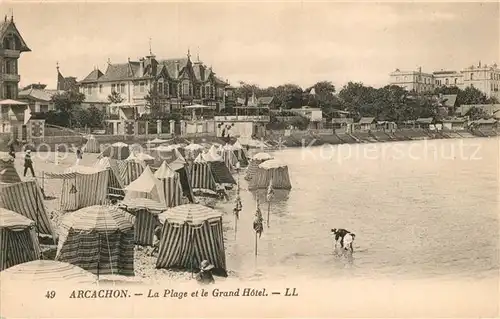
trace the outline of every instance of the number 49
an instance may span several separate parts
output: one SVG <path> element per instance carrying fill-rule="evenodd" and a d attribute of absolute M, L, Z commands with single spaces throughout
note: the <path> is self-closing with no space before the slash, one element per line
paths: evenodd
<path fill-rule="evenodd" d="M 55 297 L 56 293 L 55 291 L 47 291 L 46 295 L 44 296 L 48 299 L 53 299 Z"/>

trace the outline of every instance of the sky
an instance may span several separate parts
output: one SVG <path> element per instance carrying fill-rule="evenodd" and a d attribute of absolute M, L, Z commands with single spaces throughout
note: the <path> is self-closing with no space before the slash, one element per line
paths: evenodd
<path fill-rule="evenodd" d="M 415 70 L 419 67 L 428 72 L 444 69 L 459 70 L 471 65 L 500 63 L 500 7 L 498 2 L 482 3 L 397 3 L 288 2 L 200 2 L 196 3 L 140 2 L 69 3 L 11 2 L 0 1 L 0 15 L 13 13 L 16 25 L 32 52 L 23 53 L 19 62 L 21 85 L 41 82 L 55 89 L 57 76 L 56 62 L 64 76 L 76 76 L 80 81 L 97 66 L 105 72 L 108 59 L 113 63 L 123 63 L 149 54 L 150 37 L 153 53 L 159 58 L 185 57 L 189 48 L 193 59 L 198 58 L 213 69 L 218 76 L 234 85 L 242 81 L 263 87 L 291 83 L 306 87 L 323 80 L 330 81 L 339 89 L 350 80 L 378 87 L 388 84 L 389 74 L 397 68 L 404 70 Z"/>

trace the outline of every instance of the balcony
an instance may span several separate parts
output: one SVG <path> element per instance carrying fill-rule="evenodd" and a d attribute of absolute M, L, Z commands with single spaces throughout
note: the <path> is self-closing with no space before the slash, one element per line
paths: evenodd
<path fill-rule="evenodd" d="M 8 58 L 19 58 L 20 56 L 20 51 L 8 49 L 0 49 L 0 56 Z"/>
<path fill-rule="evenodd" d="M 270 116 L 253 116 L 235 115 L 232 115 L 228 116 L 215 116 L 214 119 L 216 121 L 220 121 L 239 122 L 266 122 L 264 123 L 270 122 Z"/>
<path fill-rule="evenodd" d="M 20 75 L 16 74 L 2 74 L 1 76 L 3 81 L 19 82 L 20 80 Z"/>

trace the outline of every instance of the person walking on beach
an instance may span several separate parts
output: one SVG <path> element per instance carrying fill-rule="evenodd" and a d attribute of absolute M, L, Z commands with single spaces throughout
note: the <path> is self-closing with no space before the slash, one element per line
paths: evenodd
<path fill-rule="evenodd" d="M 26 177 L 26 174 L 28 170 L 29 169 L 31 173 L 32 177 L 36 177 L 35 176 L 32 159 L 31 156 L 31 150 L 28 149 L 25 154 L 24 159 L 24 177 Z"/>
<path fill-rule="evenodd" d="M 215 283 L 214 276 L 213 278 L 212 271 L 214 267 L 214 266 L 209 263 L 208 260 L 203 260 L 200 265 L 200 271 L 196 276 L 196 280 L 201 284 L 211 284 Z"/>

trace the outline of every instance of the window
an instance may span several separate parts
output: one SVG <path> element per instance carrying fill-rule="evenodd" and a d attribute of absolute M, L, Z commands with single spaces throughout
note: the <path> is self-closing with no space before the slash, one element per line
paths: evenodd
<path fill-rule="evenodd" d="M 449 80 L 447 77 L 445 80 L 445 84 L 448 85 L 449 85 Z"/>
<path fill-rule="evenodd" d="M 45 104 L 41 104 L 43 105 L 40 105 L 40 112 L 48 112 L 49 110 L 49 106 Z"/>
<path fill-rule="evenodd" d="M 139 90 L 141 93 L 145 92 L 145 84 L 144 82 L 140 82 L 139 85 Z"/>
<path fill-rule="evenodd" d="M 17 74 L 17 61 L 15 60 L 10 59 L 6 59 L 5 62 L 5 73 L 8 74 Z"/>
<path fill-rule="evenodd" d="M 169 95 L 169 87 L 168 83 L 163 83 L 163 92 L 165 95 Z"/>
<path fill-rule="evenodd" d="M 493 80 L 494 76 L 494 74 L 492 73 L 490 73 L 490 79 Z"/>
<path fill-rule="evenodd" d="M 87 94 L 90 94 L 88 95 L 92 94 L 92 87 L 93 86 L 89 85 L 87 87 Z"/>
<path fill-rule="evenodd" d="M 159 94 L 164 94 L 163 84 L 162 80 L 160 83 L 160 80 L 157 84 L 157 89 Z"/>
<path fill-rule="evenodd" d="M 182 85 L 182 94 L 185 95 L 189 95 L 189 83 L 185 82 Z"/>
<path fill-rule="evenodd" d="M 121 83 L 120 86 L 120 91 L 121 93 L 125 93 L 125 83 Z"/>
<path fill-rule="evenodd" d="M 474 75 L 472 72 L 470 75 L 470 80 L 473 80 L 474 79 Z"/>
<path fill-rule="evenodd" d="M 456 85 L 458 81 L 458 79 L 456 77 L 454 80 L 454 84 Z"/>
<path fill-rule="evenodd" d="M 99 93 L 102 93 L 103 91 L 103 86 L 101 83 L 99 86 Z"/>
<path fill-rule="evenodd" d="M 111 93 L 116 92 L 116 86 L 117 85 L 113 84 L 111 86 L 111 92 L 113 92 Z"/>

